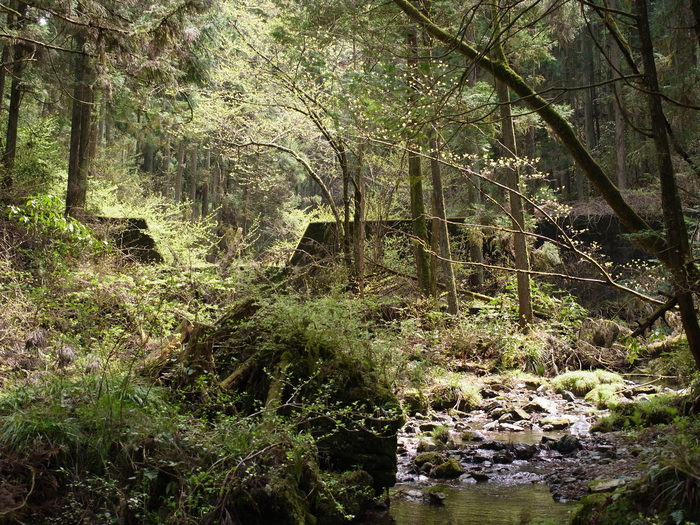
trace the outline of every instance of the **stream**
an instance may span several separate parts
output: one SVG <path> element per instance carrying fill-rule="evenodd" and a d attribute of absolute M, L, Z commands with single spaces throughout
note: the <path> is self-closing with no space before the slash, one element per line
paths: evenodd
<path fill-rule="evenodd" d="M 406 423 L 399 434 L 397 485 L 390 490 L 389 511 L 362 522 L 368 525 L 412 525 L 473 524 L 486 525 L 565 524 L 576 500 L 589 492 L 606 492 L 636 479 L 639 449 L 625 442 L 618 433 L 590 434 L 590 425 L 604 413 L 569 392 L 559 394 L 535 384 L 522 383 L 489 391 L 479 409 L 466 413 L 453 410 L 432 413 L 428 416 L 417 414 Z"/>

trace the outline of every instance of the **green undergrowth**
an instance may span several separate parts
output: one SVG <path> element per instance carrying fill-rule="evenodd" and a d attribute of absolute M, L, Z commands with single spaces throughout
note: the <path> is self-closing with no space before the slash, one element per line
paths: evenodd
<path fill-rule="evenodd" d="M 127 522 L 150 523 L 218 523 L 227 512 L 248 523 L 316 523 L 341 523 L 362 510 L 375 497 L 371 477 L 364 472 L 323 473 L 319 467 L 316 441 L 311 435 L 281 419 L 272 421 L 261 417 L 220 417 L 210 422 L 193 416 L 171 399 L 171 392 L 123 372 L 105 372 L 75 377 L 51 377 L 35 383 L 20 383 L 0 395 L 0 433 L 5 460 L 0 465 L 2 480 L 16 487 L 17 501 L 26 500 L 10 515 L 13 519 L 35 523 L 106 523 Z"/>
<path fill-rule="evenodd" d="M 573 525 L 652 524 L 690 524 L 700 522 L 700 419 L 696 416 L 690 417 L 676 417 L 673 424 L 668 425 L 660 436 L 660 443 L 649 454 L 642 477 L 637 481 L 617 490 L 612 494 L 594 494 L 582 499 L 571 521 Z"/>
<path fill-rule="evenodd" d="M 593 426 L 592 430 L 604 432 L 616 430 L 644 427 L 660 424 L 670 424 L 683 413 L 684 398 L 676 394 L 657 394 L 641 401 L 618 404 L 612 408 L 610 415 L 603 417 Z"/>
<path fill-rule="evenodd" d="M 384 306 L 372 300 L 300 296 L 269 277 L 265 269 L 253 264 L 215 267 L 174 245 L 175 255 L 164 264 L 138 265 L 104 243 L 86 226 L 72 220 L 64 221 L 53 198 L 8 211 L 1 222 L 0 288 L 6 301 L 0 317 L 2 323 L 0 361 L 0 484 L 7 488 L 3 519 L 34 523 L 221 523 L 231 519 L 240 523 L 344 523 L 369 508 L 378 488 L 391 484 L 396 466 L 395 431 L 401 420 L 393 389 L 407 361 L 393 352 L 395 337 L 371 324 Z M 147 356 L 180 352 L 193 327 L 215 327 L 233 305 L 255 297 L 257 314 L 232 327 L 214 350 L 216 369 L 203 374 L 174 360 L 165 376 L 154 376 L 142 365 Z M 218 383 L 256 351 L 262 357 L 242 388 L 222 389 Z M 280 393 L 277 405 L 268 400 L 271 389 Z"/>

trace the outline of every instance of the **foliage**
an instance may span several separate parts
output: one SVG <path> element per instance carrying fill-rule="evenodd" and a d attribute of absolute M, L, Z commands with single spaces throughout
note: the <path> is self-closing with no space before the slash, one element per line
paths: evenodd
<path fill-rule="evenodd" d="M 9 205 L 7 212 L 7 217 L 46 239 L 51 239 L 48 250 L 56 250 L 62 256 L 71 255 L 75 256 L 79 250 L 85 250 L 92 247 L 96 248 L 100 245 L 91 229 L 76 219 L 64 216 L 64 206 L 61 200 L 55 196 L 48 194 L 29 198 L 23 206 Z"/>
<path fill-rule="evenodd" d="M 700 497 L 700 473 L 697 468 L 700 463 L 700 424 L 696 417 L 676 419 L 675 424 L 667 426 L 661 440 L 661 445 L 650 454 L 645 474 L 637 481 L 615 492 L 612 497 L 604 495 L 593 495 L 583 499 L 572 519 L 573 524 L 595 523 L 603 525 L 617 523 L 696 523 L 700 516 L 697 503 Z M 663 406 L 660 399 L 657 408 Z"/>

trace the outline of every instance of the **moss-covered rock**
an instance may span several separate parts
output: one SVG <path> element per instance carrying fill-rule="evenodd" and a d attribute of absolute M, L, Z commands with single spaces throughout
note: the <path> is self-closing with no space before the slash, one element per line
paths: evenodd
<path fill-rule="evenodd" d="M 588 402 L 595 405 L 599 409 L 611 408 L 619 403 L 622 396 L 619 394 L 620 388 L 618 384 L 600 384 L 595 387 L 586 394 L 584 399 Z"/>
<path fill-rule="evenodd" d="M 451 479 L 456 478 L 463 474 L 464 470 L 460 463 L 455 458 L 451 458 L 446 461 L 438 465 L 431 471 L 430 476 L 434 478 L 445 479 Z"/>
<path fill-rule="evenodd" d="M 621 376 L 617 374 L 603 370 L 597 370 L 593 371 L 573 371 L 562 374 L 556 377 L 552 381 L 552 385 L 556 392 L 560 392 L 569 391 L 578 396 L 584 396 L 589 392 L 598 386 L 603 384 L 614 385 L 624 388 L 625 383 Z"/>
<path fill-rule="evenodd" d="M 405 411 L 410 415 L 414 415 L 420 412 L 426 412 L 429 407 L 426 399 L 421 389 L 414 388 L 409 388 L 404 390 L 401 396 L 401 403 Z"/>
<path fill-rule="evenodd" d="M 424 452 L 418 454 L 414 459 L 415 466 L 419 468 L 423 466 L 424 464 L 429 463 L 433 465 L 439 465 L 445 462 L 446 459 L 444 455 L 438 452 Z"/>
<path fill-rule="evenodd" d="M 364 513 L 371 505 L 374 500 L 374 480 L 366 471 L 356 470 L 339 474 L 324 474 L 324 490 L 320 497 L 315 509 L 315 514 L 318 518 L 318 525 L 331 525 L 351 521 Z"/>
<path fill-rule="evenodd" d="M 609 496 L 606 494 L 591 494 L 581 499 L 571 517 L 570 525 L 590 525 L 600 523 L 601 516 L 609 502 Z"/>

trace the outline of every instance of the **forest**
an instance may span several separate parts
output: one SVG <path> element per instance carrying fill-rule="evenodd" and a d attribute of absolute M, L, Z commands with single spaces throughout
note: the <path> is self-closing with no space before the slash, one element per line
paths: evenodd
<path fill-rule="evenodd" d="M 675 525 L 700 523 L 700 118 L 700 0 L 0 0 L 0 524 L 407 525 L 477 524 Z"/>

